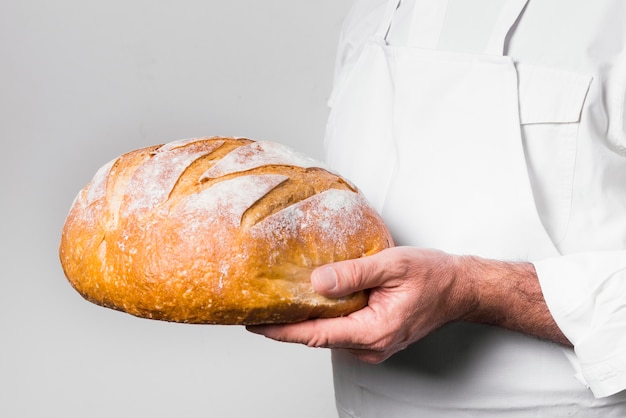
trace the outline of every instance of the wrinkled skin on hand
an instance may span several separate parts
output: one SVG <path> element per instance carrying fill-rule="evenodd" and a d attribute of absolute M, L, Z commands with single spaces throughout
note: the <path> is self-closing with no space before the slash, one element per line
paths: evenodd
<path fill-rule="evenodd" d="M 348 350 L 360 360 L 371 363 L 379 363 L 445 324 L 453 321 L 464 320 L 494 324 L 562 343 L 569 344 L 554 322 L 545 304 L 533 266 L 529 263 L 508 263 L 474 257 L 452 255 L 438 250 L 409 247 L 394 247 L 368 257 L 340 262 L 320 267 L 313 272 L 311 282 L 316 291 L 328 297 L 340 297 L 359 290 L 370 289 L 368 306 L 345 317 L 310 320 L 294 324 L 249 326 L 250 331 L 280 341 L 305 344 L 309 346 Z"/>

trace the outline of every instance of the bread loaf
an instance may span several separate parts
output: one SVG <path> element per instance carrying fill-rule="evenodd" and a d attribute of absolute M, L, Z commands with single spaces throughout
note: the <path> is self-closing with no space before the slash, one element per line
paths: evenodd
<path fill-rule="evenodd" d="M 77 291 L 90 302 L 141 317 L 188 323 L 236 324 L 282 323 L 300 321 L 310 318 L 341 316 L 363 307 L 367 298 L 363 292 L 340 299 L 328 299 L 314 292 L 310 284 L 312 269 L 324 264 L 373 254 L 391 245 L 391 238 L 382 220 L 352 184 L 323 168 L 317 162 L 276 143 L 237 138 L 205 138 L 179 141 L 129 152 L 103 166 L 75 199 L 63 229 L 60 247 L 60 258 L 66 276 Z"/>

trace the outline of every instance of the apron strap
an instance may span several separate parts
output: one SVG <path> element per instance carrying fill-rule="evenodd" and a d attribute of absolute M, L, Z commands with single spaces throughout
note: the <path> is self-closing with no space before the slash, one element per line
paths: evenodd
<path fill-rule="evenodd" d="M 493 29 L 484 50 L 485 54 L 498 55 L 503 55 L 507 35 L 515 23 L 522 13 L 528 1 L 529 0 L 505 0 L 503 3 L 503 7 L 493 27 Z"/>
<path fill-rule="evenodd" d="M 414 0 L 414 7 L 412 13 L 412 22 L 409 37 L 409 46 L 436 50 L 446 15 L 448 0 Z M 527 4 L 528 0 L 502 0 L 500 12 L 492 28 L 491 33 L 484 48 L 483 52 L 492 55 L 503 55 L 507 36 Z M 391 27 L 394 16 L 402 0 L 388 0 L 385 13 L 375 34 L 375 38 L 379 41 L 385 41 Z"/>
<path fill-rule="evenodd" d="M 375 39 L 384 42 L 390 29 L 395 12 L 400 5 L 401 0 L 389 0 L 382 20 L 375 34 Z"/>
<path fill-rule="evenodd" d="M 436 49 L 440 38 L 448 4 L 448 0 L 416 0 L 412 14 L 412 22 L 419 22 L 419 24 L 412 24 L 409 33 L 409 40 L 408 44 L 412 47 L 430 49 Z"/>

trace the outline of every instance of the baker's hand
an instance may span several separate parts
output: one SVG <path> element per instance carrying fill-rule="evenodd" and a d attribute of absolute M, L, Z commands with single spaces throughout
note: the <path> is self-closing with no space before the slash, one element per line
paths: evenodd
<path fill-rule="evenodd" d="M 363 361 L 374 363 L 380 362 L 448 322 L 462 320 L 496 325 L 567 345 L 571 345 L 558 327 L 548 309 L 533 265 L 526 262 L 506 262 L 467 256 L 457 256 L 434 250 L 408 247 L 394 247 L 368 257 L 326 265 L 315 270 L 311 279 L 316 291 L 329 297 L 341 297 L 359 290 L 370 289 L 368 306 L 342 318 L 311 320 L 293 324 L 277 325 L 249 326 L 248 330 L 280 341 L 301 343 L 309 346 L 346 349 Z"/>
<path fill-rule="evenodd" d="M 460 257 L 433 250 L 408 247 L 394 247 L 365 258 L 340 262 L 318 268 L 313 272 L 311 280 L 316 291 L 328 297 L 341 297 L 359 290 L 370 289 L 369 300 L 366 307 L 345 317 L 329 319 L 317 319 L 294 324 L 278 325 L 248 326 L 250 331 L 281 341 L 300 343 L 315 347 L 337 348 L 346 349 L 363 361 L 375 363 L 380 362 L 444 324 L 459 318 L 472 309 L 474 303 L 471 282 L 459 279 Z"/>

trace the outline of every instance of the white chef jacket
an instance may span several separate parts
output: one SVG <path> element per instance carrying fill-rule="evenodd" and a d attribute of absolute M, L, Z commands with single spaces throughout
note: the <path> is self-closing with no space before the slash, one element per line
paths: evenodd
<path fill-rule="evenodd" d="M 527 166 L 539 217 L 561 256 L 533 261 L 548 305 L 558 325 L 574 345 L 574 351 L 563 350 L 571 363 L 571 373 L 592 390 L 578 391 L 569 379 L 555 375 L 552 382 L 535 381 L 539 394 L 527 395 L 541 397 L 541 388 L 557 388 L 554 393 L 567 393 L 562 399 L 578 399 L 585 409 L 584 416 L 592 416 L 589 410 L 622 403 L 609 414 L 596 416 L 623 416 L 626 412 L 626 341 L 626 106 L 626 2 L 619 0 L 578 1 L 554 0 L 530 0 L 506 43 L 506 55 L 512 57 L 518 70 L 520 121 Z M 438 48 L 471 52 L 480 49 L 488 34 L 483 29 L 495 15 L 492 11 L 501 0 L 447 0 L 446 14 L 438 17 L 446 21 L 438 41 Z M 367 386 L 366 380 L 378 378 L 374 366 L 361 365 L 344 353 L 333 352 L 338 406 L 348 414 L 357 414 L 344 405 L 375 405 L 377 399 L 394 399 L 394 392 L 401 392 L 404 379 L 411 379 L 410 371 L 398 369 L 398 387 Z M 387 4 L 386 0 L 357 0 L 344 25 L 338 52 L 335 91 L 345 82 L 365 43 L 376 31 Z M 415 0 L 401 1 L 387 38 L 389 44 L 405 44 L 410 41 Z M 462 330 L 458 339 L 436 342 L 443 344 L 462 344 Z M 464 30 L 464 37 L 454 36 L 457 30 Z M 515 344 L 525 344 L 523 336 Z M 528 385 L 520 385 L 520 390 L 526 390 Z"/>

